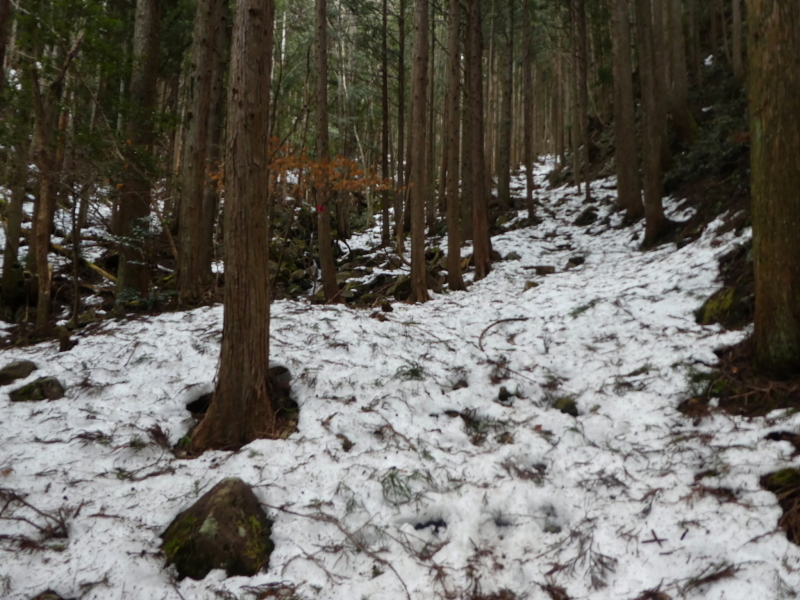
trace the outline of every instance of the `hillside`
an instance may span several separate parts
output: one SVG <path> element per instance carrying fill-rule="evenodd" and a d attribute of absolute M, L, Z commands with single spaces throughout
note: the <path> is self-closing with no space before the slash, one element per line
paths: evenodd
<path fill-rule="evenodd" d="M 0 584 L 3 598 L 26 600 L 50 588 L 64 598 L 212 599 L 216 598 L 393 599 L 715 599 L 790 598 L 800 586 L 800 551 L 777 526 L 781 513 L 776 496 L 760 488 L 760 476 L 797 463 L 789 443 L 765 440 L 770 431 L 800 427 L 800 415 L 778 412 L 753 420 L 716 414 L 692 421 L 676 409 L 691 393 L 692 376 L 716 361 L 714 350 L 740 341 L 746 333 L 696 324 L 693 313 L 718 286 L 718 258 L 749 238 L 749 231 L 720 233 L 722 220 L 713 221 L 696 241 L 679 248 L 670 243 L 647 253 L 637 250 L 643 222 L 623 230 L 613 209 L 614 179 L 593 182 L 599 219 L 585 227 L 572 224 L 586 207 L 573 188 L 544 189 L 548 164 L 540 163 L 536 172 L 542 224 L 495 235 L 492 246 L 507 258 L 466 292 L 442 293 L 423 306 L 395 302 L 389 312 L 280 300 L 272 305 L 271 356 L 291 373 L 291 393 L 299 408 L 298 430 L 282 440 L 259 440 L 236 452 L 208 452 L 195 459 L 179 459 L 171 451 L 194 423 L 184 405 L 212 389 L 222 329 L 220 306 L 96 324 L 83 330 L 74 349 L 59 354 L 57 341 L 2 352 L 0 366 L 22 358 L 34 361 L 38 370 L 0 392 L 0 417 L 5 433 L 0 440 L 0 542 L 4 548 Z M 214 571 L 202 581 L 176 580 L 173 568 L 165 569 L 160 536 L 173 518 L 223 478 L 234 475 L 250 484 L 273 522 L 270 568 L 250 579 Z M 44 375 L 56 376 L 66 387 L 65 398 L 49 402 L 10 402 L 7 391 Z M 690 219 L 687 203 L 664 199 L 670 219 Z M 361 234 L 354 247 L 370 247 L 378 230 Z"/>

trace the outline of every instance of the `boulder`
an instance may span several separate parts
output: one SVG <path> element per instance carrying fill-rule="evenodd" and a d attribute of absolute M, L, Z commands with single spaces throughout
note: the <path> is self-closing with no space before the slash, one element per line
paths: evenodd
<path fill-rule="evenodd" d="M 579 415 L 576 403 L 574 399 L 570 397 L 561 397 L 556 400 L 553 407 L 563 413 L 576 417 Z"/>
<path fill-rule="evenodd" d="M 555 267 L 548 265 L 538 265 L 532 267 L 536 274 L 542 276 L 555 273 Z"/>
<path fill-rule="evenodd" d="M 36 365 L 32 361 L 26 360 L 19 360 L 11 363 L 0 369 L 0 386 L 7 385 L 18 379 L 24 378 L 30 375 L 33 371 L 37 369 Z"/>
<path fill-rule="evenodd" d="M 198 500 L 193 506 L 179 514 L 162 535 L 163 543 L 162 549 L 167 558 L 167 565 L 175 565 L 181 578 L 188 577 L 200 581 L 213 569 L 224 569 L 228 576 L 252 576 L 267 565 L 273 546 L 270 536 L 272 523 L 265 515 L 258 500 L 248 485 L 238 478 L 228 478 L 223 480 Z"/>
<path fill-rule="evenodd" d="M 595 207 L 589 206 L 583 211 L 581 213 L 574 222 L 574 226 L 587 226 L 593 223 L 597 220 L 598 216 Z"/>
<path fill-rule="evenodd" d="M 12 402 L 38 401 L 47 400 L 56 400 L 64 397 L 65 390 L 62 384 L 54 377 L 42 377 L 22 387 L 10 392 L 10 398 Z"/>
<path fill-rule="evenodd" d="M 504 260 L 509 261 L 516 260 L 520 260 L 521 256 L 517 253 L 512 251 L 505 256 Z"/>
<path fill-rule="evenodd" d="M 59 594 L 51 590 L 47 590 L 30 599 L 33 600 L 64 600 Z"/>

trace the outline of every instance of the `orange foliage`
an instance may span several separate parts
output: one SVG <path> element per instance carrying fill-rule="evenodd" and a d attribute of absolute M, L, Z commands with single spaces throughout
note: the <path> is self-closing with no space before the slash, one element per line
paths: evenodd
<path fill-rule="evenodd" d="M 302 198 L 310 189 L 327 189 L 334 192 L 356 193 L 370 190 L 382 191 L 392 186 L 391 180 L 379 178 L 372 168 L 362 168 L 357 161 L 338 156 L 329 161 L 319 161 L 310 159 L 304 148 L 298 152 L 291 144 L 280 145 L 278 138 L 272 138 L 270 142 L 271 146 L 271 159 L 268 166 L 273 184 L 272 189 L 273 194 L 280 188 L 281 195 Z M 224 166 L 218 163 L 207 167 L 207 177 L 212 181 L 216 182 L 220 190 L 224 187 Z"/>

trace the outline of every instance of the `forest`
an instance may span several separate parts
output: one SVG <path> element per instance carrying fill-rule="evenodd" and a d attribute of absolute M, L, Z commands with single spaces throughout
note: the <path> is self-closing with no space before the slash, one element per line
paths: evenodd
<path fill-rule="evenodd" d="M 797 0 L 446 0 L 0 0 L 0 424 L 0 597 L 26 600 L 94 598 L 510 600 L 794 598 L 800 591 L 800 7 Z"/>

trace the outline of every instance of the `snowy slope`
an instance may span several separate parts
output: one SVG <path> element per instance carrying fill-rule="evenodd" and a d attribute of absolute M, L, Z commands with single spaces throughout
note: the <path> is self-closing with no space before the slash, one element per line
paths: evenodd
<path fill-rule="evenodd" d="M 423 306 L 396 303 L 384 322 L 370 317 L 370 311 L 280 301 L 272 307 L 272 357 L 292 371 L 292 391 L 301 409 L 299 431 L 286 440 L 258 440 L 236 453 L 210 452 L 195 460 L 179 460 L 150 441 L 146 429 L 158 424 L 175 444 L 192 425 L 185 403 L 211 388 L 221 335 L 221 306 L 104 325 L 68 353 L 58 353 L 54 343 L 3 352 L 0 364 L 27 357 L 40 366 L 29 380 L 45 374 L 58 376 L 68 388 L 65 399 L 47 403 L 12 404 L 0 390 L 0 487 L 20 493 L 40 512 L 64 514 L 70 538 L 48 541 L 49 549 L 21 552 L 1 537 L 0 596 L 24 600 L 50 587 L 65 597 L 171 599 L 251 598 L 279 582 L 296 587 L 297 598 L 357 600 L 459 598 L 509 589 L 520 597 L 549 599 L 545 585 L 563 586 L 571 598 L 631 599 L 656 586 L 669 597 L 742 600 L 790 597 L 800 586 L 800 551 L 776 527 L 780 512 L 775 496 L 758 488 L 761 474 L 796 463 L 788 444 L 763 441 L 769 427 L 798 428 L 800 415 L 750 421 L 718 415 L 695 425 L 675 410 L 687 392 L 687 373 L 714 361 L 713 349 L 740 340 L 743 334 L 695 324 L 692 313 L 715 288 L 717 257 L 742 239 L 715 235 L 713 223 L 698 242 L 678 250 L 672 245 L 642 254 L 631 236 L 642 227 L 618 231 L 600 223 L 611 210 L 613 181 L 595 182 L 601 220 L 585 229 L 570 224 L 585 207 L 573 189 L 538 190 L 544 224 L 494 237 L 493 246 L 504 255 L 514 250 L 521 259 L 497 263 L 491 275 L 465 292 L 439 295 Z M 272 519 L 275 548 L 268 570 L 252 578 L 229 578 L 215 571 L 202 581 L 177 581 L 159 553 L 160 535 L 175 515 L 227 475 L 250 483 Z M 29 522 L 0 520 L 0 535 L 39 535 Z M 577 418 L 552 407 L 561 398 L 575 399 Z M 20 505 L 15 514 L 42 525 L 42 515 Z M 555 275 L 535 276 L 536 265 L 555 265 Z M 568 259 L 583 256 L 586 263 L 565 272 Z M 713 494 L 711 488 L 730 488 L 733 498 Z M 500 403 L 500 386 L 514 395 Z M 536 177 L 542 184 L 546 166 L 540 165 Z M 342 435 L 355 445 L 346 453 Z M 464 378 L 469 386 L 452 390 Z"/>

